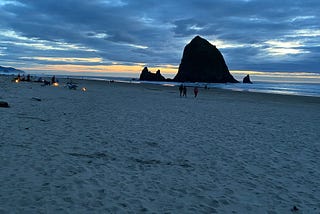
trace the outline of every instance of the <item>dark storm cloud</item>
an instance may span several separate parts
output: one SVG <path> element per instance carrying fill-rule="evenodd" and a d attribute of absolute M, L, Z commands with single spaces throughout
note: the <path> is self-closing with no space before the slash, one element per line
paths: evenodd
<path fill-rule="evenodd" d="M 275 0 L 204 0 L 178 1 L 164 0 L 160 1 L 152 0 L 66 0 L 62 1 L 50 0 L 2 0 L 0 4 L 0 49 L 1 63 L 22 59 L 32 61 L 32 56 L 57 57 L 101 57 L 106 64 L 112 61 L 121 62 L 125 64 L 144 63 L 152 65 L 163 64 L 179 65 L 182 54 L 183 48 L 195 35 L 200 35 L 217 45 L 225 57 L 230 69 L 275 70 L 303 70 L 318 71 L 314 65 L 318 63 L 320 35 L 319 24 L 320 4 L 318 0 L 279 1 Z"/>

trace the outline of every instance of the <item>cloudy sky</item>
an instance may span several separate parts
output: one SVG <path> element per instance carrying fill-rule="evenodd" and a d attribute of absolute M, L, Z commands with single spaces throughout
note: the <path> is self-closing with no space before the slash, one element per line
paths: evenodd
<path fill-rule="evenodd" d="M 0 0 L 0 66 L 11 66 L 31 72 L 48 72 L 63 73 L 67 71 L 74 72 L 135 72 L 139 74 L 144 65 L 150 67 L 152 71 L 159 68 L 163 74 L 176 73 L 182 56 L 184 46 L 198 34 L 216 46 L 223 54 L 230 70 L 263 71 L 298 71 L 320 73 L 320 0 L 179 0 L 39 0 Z"/>

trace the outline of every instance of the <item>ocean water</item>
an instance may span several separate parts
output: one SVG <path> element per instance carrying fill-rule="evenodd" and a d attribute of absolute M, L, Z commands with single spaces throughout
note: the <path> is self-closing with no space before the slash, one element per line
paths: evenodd
<path fill-rule="evenodd" d="M 238 91 L 258 92 L 265 93 L 279 94 L 288 95 L 294 95 L 307 96 L 320 97 L 320 83 L 291 83 L 293 82 L 288 83 L 284 83 L 274 82 L 276 83 L 268 82 L 256 82 L 252 84 L 245 84 L 241 83 L 237 84 L 212 84 L 212 88 L 213 87 Z"/>

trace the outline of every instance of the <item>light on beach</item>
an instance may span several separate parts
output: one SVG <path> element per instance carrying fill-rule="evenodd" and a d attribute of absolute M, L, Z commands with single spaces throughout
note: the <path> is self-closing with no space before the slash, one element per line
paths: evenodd
<path fill-rule="evenodd" d="M 15 82 L 18 83 L 20 82 L 19 79 L 16 79 Z"/>
<path fill-rule="evenodd" d="M 56 82 L 52 84 L 54 85 L 52 86 L 58 86 L 60 85 Z"/>
<path fill-rule="evenodd" d="M 83 87 L 82 90 L 83 91 L 87 91 L 87 88 Z"/>

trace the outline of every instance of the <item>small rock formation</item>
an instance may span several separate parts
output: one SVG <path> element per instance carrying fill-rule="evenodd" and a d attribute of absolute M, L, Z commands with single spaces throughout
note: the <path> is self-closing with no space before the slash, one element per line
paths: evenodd
<path fill-rule="evenodd" d="M 144 67 L 144 68 L 141 73 L 140 76 L 139 80 L 142 81 L 165 81 L 166 79 L 161 74 L 159 69 L 156 73 L 154 73 L 150 72 L 147 67 Z"/>
<path fill-rule="evenodd" d="M 300 210 L 295 206 L 291 209 L 292 212 L 296 212 Z"/>
<path fill-rule="evenodd" d="M 4 101 L 0 101 L 0 107 L 8 108 L 9 106 L 9 104 L 8 103 Z"/>
<path fill-rule="evenodd" d="M 243 83 L 247 83 L 252 84 L 252 82 L 251 82 L 249 74 L 247 75 L 243 78 Z"/>
<path fill-rule="evenodd" d="M 41 98 L 36 97 L 32 97 L 32 100 L 37 101 L 41 101 Z"/>
<path fill-rule="evenodd" d="M 190 43 L 185 46 L 182 59 L 179 68 L 177 75 L 174 77 L 174 81 L 179 82 L 197 82 L 220 83 L 239 83 L 230 73 L 224 59 L 222 54 L 215 46 L 211 44 L 206 40 L 200 37 L 201 36 L 196 36 Z"/>

